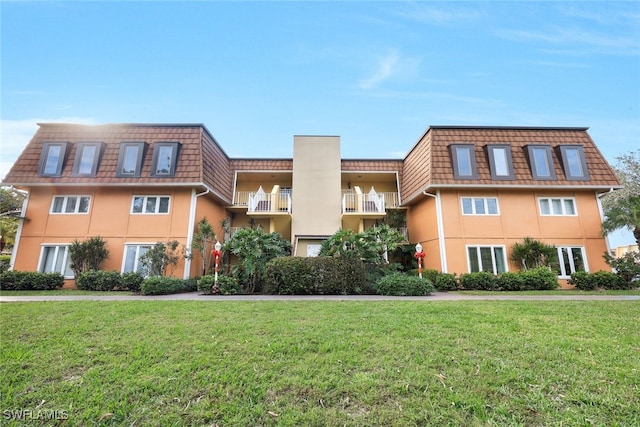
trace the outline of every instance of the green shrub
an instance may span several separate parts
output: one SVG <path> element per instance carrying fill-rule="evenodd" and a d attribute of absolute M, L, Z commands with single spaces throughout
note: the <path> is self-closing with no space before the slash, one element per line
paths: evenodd
<path fill-rule="evenodd" d="M 9 255 L 0 255 L 0 272 L 4 272 L 9 270 L 10 264 L 11 256 Z"/>
<path fill-rule="evenodd" d="M 276 257 L 266 263 L 263 279 L 263 291 L 268 294 L 293 295 L 313 294 L 313 273 L 310 258 L 294 257 Z"/>
<path fill-rule="evenodd" d="M 458 290 L 458 281 L 456 278 L 455 274 L 449 273 L 439 273 L 436 277 L 435 288 L 439 291 L 454 291 Z"/>
<path fill-rule="evenodd" d="M 634 280 L 640 279 L 640 251 L 631 251 L 618 258 L 613 257 L 605 252 L 604 258 L 607 263 L 626 284 L 621 285 L 629 289 L 636 287 L 632 284 Z"/>
<path fill-rule="evenodd" d="M 627 283 L 614 273 L 606 271 L 600 271 L 593 273 L 588 273 L 584 271 L 579 271 L 572 274 L 568 282 L 581 290 L 613 289 L 622 289 L 629 288 L 630 284 Z"/>
<path fill-rule="evenodd" d="M 51 290 L 61 288 L 64 283 L 64 277 L 58 273 L 44 273 L 17 271 L 13 270 L 0 273 L 0 290 Z"/>
<path fill-rule="evenodd" d="M 217 293 L 221 295 L 237 295 L 242 293 L 242 288 L 236 279 L 230 276 L 225 276 L 219 275 L 218 280 L 217 289 Z"/>
<path fill-rule="evenodd" d="M 505 272 L 500 275 L 497 279 L 498 283 L 498 289 L 505 291 L 523 291 L 526 287 L 525 278 L 522 272 Z"/>
<path fill-rule="evenodd" d="M 557 289 L 559 285 L 556 273 L 548 267 L 539 267 L 537 268 L 517 273 L 523 278 L 523 286 L 521 290 L 552 290 Z"/>
<path fill-rule="evenodd" d="M 486 290 L 491 291 L 499 289 L 498 278 L 489 272 L 474 272 L 472 273 L 465 273 L 460 276 L 460 284 L 463 289 L 468 290 Z"/>
<path fill-rule="evenodd" d="M 159 295 L 172 294 L 184 292 L 188 292 L 194 289 L 194 281 L 187 281 L 173 277 L 159 276 L 153 276 L 155 277 L 150 277 L 144 280 L 141 285 L 141 292 L 145 295 Z"/>
<path fill-rule="evenodd" d="M 312 274 L 313 294 L 322 295 L 351 295 L 360 294 L 368 288 L 367 275 L 365 268 L 365 264 L 360 260 L 352 256 L 346 255 L 341 256 L 305 258 L 312 268 Z M 374 288 L 366 291 L 368 293 L 374 292 Z"/>
<path fill-rule="evenodd" d="M 427 279 L 414 276 L 410 276 L 406 274 L 397 272 L 399 273 L 393 273 L 382 278 L 376 282 L 376 289 L 379 295 L 396 296 L 423 296 L 428 295 L 435 290 L 431 282 Z"/>
<path fill-rule="evenodd" d="M 198 279 L 197 289 L 201 294 L 206 295 L 213 295 L 213 289 L 215 278 L 213 275 L 205 275 Z"/>
<path fill-rule="evenodd" d="M 122 274 L 121 279 L 121 286 L 122 290 L 128 290 L 134 292 L 140 292 L 140 288 L 142 283 L 144 279 L 143 276 L 136 272 L 131 272 Z"/>
<path fill-rule="evenodd" d="M 76 281 L 76 285 L 78 289 L 92 291 L 111 291 L 122 287 L 122 280 L 119 272 L 115 271 L 90 270 L 80 274 Z"/>

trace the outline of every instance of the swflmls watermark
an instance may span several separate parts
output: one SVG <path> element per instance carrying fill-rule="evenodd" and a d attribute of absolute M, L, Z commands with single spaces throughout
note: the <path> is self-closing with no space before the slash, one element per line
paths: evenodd
<path fill-rule="evenodd" d="M 49 420 L 67 420 L 69 417 L 67 410 L 32 409 L 6 409 L 2 411 L 2 419 L 7 420 L 20 420 L 24 421 Z"/>

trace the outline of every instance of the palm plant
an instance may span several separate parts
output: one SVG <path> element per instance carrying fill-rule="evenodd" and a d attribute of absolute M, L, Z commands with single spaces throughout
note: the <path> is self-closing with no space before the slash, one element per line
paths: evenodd
<path fill-rule="evenodd" d="M 523 270 L 545 266 L 549 265 L 549 260 L 553 258 L 556 254 L 556 249 L 553 245 L 549 245 L 529 237 L 525 237 L 521 243 L 515 243 L 511 250 L 510 260 L 515 263 L 520 265 Z"/>
<path fill-rule="evenodd" d="M 632 231 L 637 244 L 640 245 L 640 196 L 633 196 L 618 201 L 606 211 L 606 218 L 602 225 L 603 233 L 605 234 L 621 228 L 627 228 Z"/>

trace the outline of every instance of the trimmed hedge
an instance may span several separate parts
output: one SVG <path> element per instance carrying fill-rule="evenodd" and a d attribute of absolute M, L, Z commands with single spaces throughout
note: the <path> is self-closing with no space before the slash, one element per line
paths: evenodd
<path fill-rule="evenodd" d="M 139 274 L 134 272 L 122 274 L 116 271 L 90 270 L 81 274 L 75 282 L 78 289 L 90 291 L 131 291 L 136 292 L 140 291 L 140 286 L 144 278 Z"/>
<path fill-rule="evenodd" d="M 555 289 L 559 286 L 556 273 L 546 267 L 540 267 L 534 269 L 516 272 L 505 272 L 498 276 L 488 272 L 478 272 L 462 274 L 460 277 L 460 285 L 465 290 L 509 291 L 544 290 L 551 290 Z"/>
<path fill-rule="evenodd" d="M 429 280 L 434 286 L 436 290 L 441 291 L 453 291 L 458 290 L 458 281 L 455 274 L 449 273 L 442 273 L 434 269 L 424 269 L 423 272 L 423 277 Z"/>
<path fill-rule="evenodd" d="M 59 273 L 45 273 L 18 271 L 13 270 L 0 273 L 0 290 L 54 290 L 62 287 L 64 283 L 64 277 Z"/>
<path fill-rule="evenodd" d="M 267 263 L 264 276 L 264 285 L 263 292 L 267 294 L 294 295 L 342 295 L 361 294 L 366 284 L 366 276 L 364 264 L 359 260 L 346 256 L 326 257 L 322 256 L 305 258 L 299 257 L 280 257 L 272 259 Z"/>
<path fill-rule="evenodd" d="M 588 273 L 584 271 L 580 271 L 572 274 L 568 282 L 570 284 L 574 285 L 577 289 L 591 291 L 589 290 L 608 289 L 634 289 L 634 284 L 627 282 L 613 272 L 604 271 L 600 271 L 593 273 Z"/>
<path fill-rule="evenodd" d="M 215 281 L 215 275 L 207 275 L 201 277 L 198 281 L 197 287 L 198 291 L 204 295 L 212 295 L 216 294 L 221 295 L 234 295 L 242 293 L 242 289 L 237 280 L 229 276 L 218 275 L 218 280 L 217 287 L 214 287 Z"/>
<path fill-rule="evenodd" d="M 0 272 L 4 272 L 8 270 L 10 266 L 11 255 L 6 255 L 2 254 L 4 255 L 0 255 Z"/>
<path fill-rule="evenodd" d="M 141 292 L 145 295 L 162 295 L 186 292 L 191 292 L 197 290 L 197 281 L 193 279 L 184 280 L 172 277 L 158 276 L 154 276 L 144 280 L 141 285 Z"/>
<path fill-rule="evenodd" d="M 377 294 L 389 296 L 425 296 L 434 291 L 434 287 L 430 280 L 425 278 L 421 279 L 415 276 L 411 276 L 404 273 L 396 272 L 379 279 L 376 283 Z"/>
<path fill-rule="evenodd" d="M 483 290 L 492 291 L 499 290 L 498 279 L 494 274 L 487 272 L 474 272 L 472 273 L 466 273 L 461 275 L 459 280 L 462 288 L 466 290 Z"/>

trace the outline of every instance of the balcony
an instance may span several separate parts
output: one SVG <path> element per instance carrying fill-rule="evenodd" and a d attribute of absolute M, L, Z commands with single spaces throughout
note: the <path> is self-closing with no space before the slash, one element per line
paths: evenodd
<path fill-rule="evenodd" d="M 367 193 L 363 193 L 357 186 L 353 189 L 343 189 L 342 194 L 342 214 L 352 214 L 376 217 L 383 217 L 386 213 L 387 209 L 393 209 L 399 207 L 399 200 L 398 193 L 392 192 L 376 192 L 373 188 Z"/>
<path fill-rule="evenodd" d="M 236 208 L 246 209 L 247 214 L 264 215 L 286 215 L 291 213 L 291 194 L 289 191 L 285 192 L 277 191 L 267 193 L 260 187 L 257 192 L 241 191 L 236 192 L 234 199 L 233 207 Z"/>

